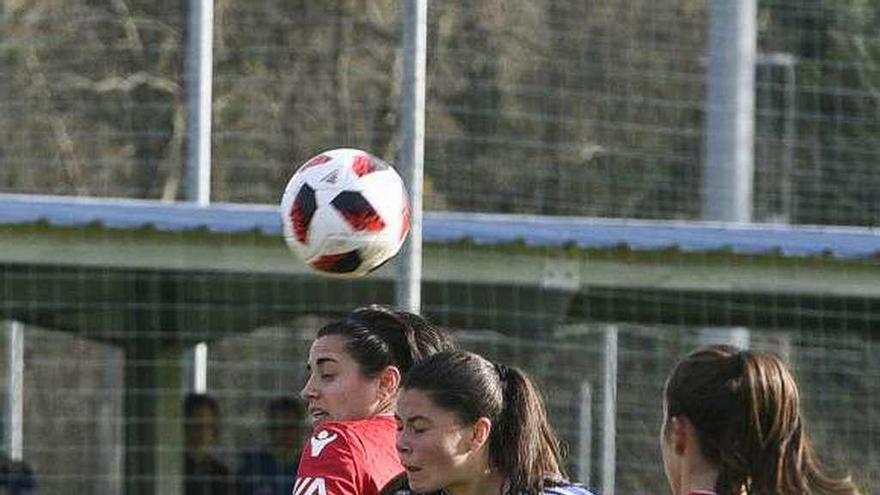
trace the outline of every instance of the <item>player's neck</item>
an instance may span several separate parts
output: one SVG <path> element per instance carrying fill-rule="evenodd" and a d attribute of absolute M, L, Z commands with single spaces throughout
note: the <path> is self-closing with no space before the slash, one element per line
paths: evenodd
<path fill-rule="evenodd" d="M 683 482 L 681 489 L 681 495 L 715 495 L 715 486 L 717 479 L 717 473 L 711 473 L 703 472 L 687 477 Z"/>
<path fill-rule="evenodd" d="M 694 449 L 690 449 L 689 453 L 683 459 L 680 474 L 680 483 L 678 495 L 682 495 L 697 494 L 702 495 L 715 493 L 715 488 L 719 475 L 719 470 L 715 465 L 707 461 Z"/>
<path fill-rule="evenodd" d="M 447 495 L 502 495 L 506 483 L 506 479 L 498 474 L 493 472 L 485 476 L 479 476 L 471 477 L 467 483 L 450 486 L 444 488 L 443 493 Z"/>

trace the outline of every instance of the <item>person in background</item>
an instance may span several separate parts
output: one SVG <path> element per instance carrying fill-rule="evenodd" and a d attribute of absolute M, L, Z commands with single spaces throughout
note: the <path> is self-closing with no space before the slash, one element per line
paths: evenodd
<path fill-rule="evenodd" d="M 308 379 L 301 393 L 307 404 L 307 411 L 313 426 L 313 434 L 303 450 L 294 490 L 295 494 L 357 495 L 376 495 L 393 479 L 404 472 L 395 448 L 396 426 L 394 416 L 401 377 L 415 363 L 434 353 L 452 348 L 452 343 L 443 332 L 418 315 L 381 306 L 370 306 L 354 310 L 347 317 L 321 328 L 310 348 L 307 366 Z"/>
<path fill-rule="evenodd" d="M 0 495 L 35 495 L 37 492 L 37 485 L 33 471 L 25 461 L 21 460 L 13 460 L 5 454 L 0 454 Z"/>
<path fill-rule="evenodd" d="M 184 423 L 184 495 L 234 495 L 235 484 L 228 468 L 214 456 L 213 452 L 219 440 L 221 416 L 218 402 L 211 396 L 206 394 L 190 393 L 185 397 L 183 405 Z"/>
<path fill-rule="evenodd" d="M 531 380 L 523 371 L 490 361 L 474 353 L 455 351 L 435 354 L 415 365 L 404 377 L 397 409 L 398 434 L 397 447 L 406 472 L 406 482 L 386 492 L 392 494 L 497 495 L 591 495 L 587 489 L 569 481 L 562 467 L 559 442 L 548 419 L 543 401 Z"/>
<path fill-rule="evenodd" d="M 243 454 L 238 474 L 238 495 L 291 495 L 300 458 L 305 417 L 305 408 L 301 400 L 291 397 L 278 397 L 268 403 L 265 416 L 268 444 L 262 449 Z"/>
<path fill-rule="evenodd" d="M 811 494 L 859 494 L 851 479 L 829 476 L 819 461 L 807 436 L 801 411 L 798 388 L 793 376 L 779 358 L 771 353 L 747 351 L 724 345 L 701 348 L 687 356 L 674 367 L 667 380 L 663 397 L 663 422 L 660 441 L 665 472 L 673 495 L 729 495 L 752 494 L 804 495 Z"/>

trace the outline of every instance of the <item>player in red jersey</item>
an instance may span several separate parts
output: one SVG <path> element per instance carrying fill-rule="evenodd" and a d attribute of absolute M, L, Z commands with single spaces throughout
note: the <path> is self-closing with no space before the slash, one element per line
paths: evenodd
<path fill-rule="evenodd" d="M 825 473 L 813 450 L 806 434 L 800 410 L 798 389 L 793 377 L 779 358 L 770 353 L 742 351 L 730 346 L 711 346 L 692 353 L 676 365 L 667 381 L 664 394 L 664 420 L 661 436 L 661 447 L 664 467 L 673 495 L 715 495 L 766 494 L 796 495 L 829 494 L 854 495 L 860 493 L 849 478 L 834 478 Z"/>
<path fill-rule="evenodd" d="M 395 450 L 396 424 L 394 417 L 398 389 L 402 376 L 414 363 L 431 354 L 453 348 L 452 343 L 445 334 L 418 315 L 377 306 L 354 310 L 347 318 L 330 324 L 320 329 L 310 349 L 307 367 L 309 378 L 301 393 L 306 402 L 314 433 L 303 450 L 293 495 L 377 495 L 387 483 L 404 472 Z"/>

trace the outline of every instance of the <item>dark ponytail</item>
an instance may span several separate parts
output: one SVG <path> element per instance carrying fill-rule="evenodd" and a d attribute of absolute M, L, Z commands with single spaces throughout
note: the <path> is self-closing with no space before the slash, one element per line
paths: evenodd
<path fill-rule="evenodd" d="M 812 448 L 805 432 L 800 409 L 798 389 L 793 377 L 778 357 L 769 353 L 742 351 L 730 346 L 712 346 L 692 353 L 679 363 L 670 375 L 666 387 L 667 419 L 679 415 L 687 417 L 695 427 L 703 457 L 718 467 L 719 475 L 715 489 L 719 495 L 738 495 L 744 489 L 750 494 L 806 495 L 814 493 L 837 494 L 858 494 L 858 490 L 848 478 L 840 479 L 826 475 Z"/>
<path fill-rule="evenodd" d="M 545 486 L 546 481 L 560 482 L 567 481 L 560 463 L 560 444 L 549 422 L 542 398 L 531 381 L 520 369 L 497 366 L 502 385 L 504 402 L 500 416 L 490 438 L 490 462 L 508 475 L 513 492 L 541 493 Z"/>
<path fill-rule="evenodd" d="M 403 374 L 415 363 L 427 356 L 434 353 L 455 348 L 447 334 L 420 316 L 410 312 L 394 310 L 385 306 L 372 305 L 355 309 L 345 319 L 326 325 L 319 330 L 317 336 L 339 335 L 345 340 L 345 349 L 359 365 L 365 376 L 374 376 L 388 366 L 396 366 Z"/>
<path fill-rule="evenodd" d="M 463 424 L 472 424 L 482 417 L 488 418 L 492 423 L 489 440 L 489 464 L 509 479 L 511 493 L 539 494 L 549 482 L 556 483 L 568 481 L 561 467 L 559 443 L 548 420 L 542 399 L 534 385 L 525 373 L 518 369 L 492 363 L 479 355 L 463 351 L 440 353 L 429 357 L 413 367 L 403 380 L 402 388 L 424 391 L 438 407 L 453 412 Z"/>

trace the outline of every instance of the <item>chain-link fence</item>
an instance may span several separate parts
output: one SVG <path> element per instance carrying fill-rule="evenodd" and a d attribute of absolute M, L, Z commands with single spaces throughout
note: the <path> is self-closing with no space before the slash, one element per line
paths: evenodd
<path fill-rule="evenodd" d="M 565 441 L 568 473 L 600 490 L 607 475 L 604 456 L 609 444 L 615 453 L 612 466 L 617 493 L 641 493 L 666 490 L 659 454 L 660 400 L 663 382 L 675 360 L 699 345 L 724 339 L 779 353 L 790 363 L 800 383 L 807 424 L 821 458 L 837 473 L 850 471 L 869 494 L 876 485 L 880 459 L 880 435 L 876 420 L 880 417 L 878 351 L 875 342 L 840 332 L 806 335 L 801 332 L 754 328 L 709 328 L 571 323 L 540 339 L 505 336 L 493 331 L 460 331 L 455 334 L 460 346 L 525 369 L 536 378 L 546 399 L 554 426 Z M 123 415 L 122 358 L 116 348 L 29 326 L 26 330 L 25 404 L 27 415 L 24 441 L 26 458 L 35 472 L 41 493 L 122 493 L 124 485 L 124 424 L 133 420 Z M 267 328 L 219 341 L 210 346 L 208 384 L 222 411 L 221 433 L 215 451 L 235 477 L 246 455 L 268 442 L 264 408 L 274 397 L 295 395 L 304 382 L 304 362 L 313 326 Z M 606 416 L 607 386 L 615 387 L 614 417 Z M 616 359 L 615 381 L 605 379 L 610 359 Z M 608 332 L 616 334 L 615 354 L 608 354 Z M 605 428 L 615 427 L 609 439 Z"/>
<path fill-rule="evenodd" d="M 552 266 L 561 253 L 528 245 L 472 247 L 480 255 L 462 263 L 463 246 L 433 246 L 425 312 L 453 328 L 462 346 L 522 367 L 537 378 L 547 398 L 553 422 L 567 443 L 569 473 L 601 491 L 654 492 L 666 490 L 658 448 L 661 386 L 674 360 L 703 343 L 722 338 L 781 353 L 801 382 L 807 421 L 821 457 L 837 470 L 850 470 L 868 493 L 880 486 L 880 362 L 874 334 L 880 277 L 876 260 L 842 261 L 831 255 L 792 259 L 774 254 L 742 258 L 725 251 L 687 257 L 675 250 L 628 257 L 625 247 L 603 246 L 594 253 L 562 248 L 562 256 L 586 256 L 603 275 L 554 293 L 558 280 L 539 279 L 528 287 L 507 283 L 522 267 L 511 251 Z M 387 280 L 340 286 L 317 278 L 267 276 L 283 248 L 255 235 L 156 233 L 145 224 L 116 235 L 100 224 L 71 229 L 41 226 L 0 229 L 0 245 L 16 237 L 17 259 L 61 252 L 76 263 L 84 249 L 110 245 L 138 261 L 104 248 L 105 260 L 90 258 L 81 272 L 16 264 L 0 252 L 0 310 L 25 313 L 23 359 L 17 361 L 12 337 L 0 353 L 0 379 L 6 380 L 6 406 L 23 393 L 23 423 L 4 425 L 4 444 L 21 447 L 41 493 L 120 493 L 165 471 L 179 484 L 179 404 L 190 385 L 183 349 L 204 337 L 192 328 L 210 326 L 207 386 L 223 412 L 217 455 L 234 479 L 246 454 L 266 443 L 265 408 L 272 399 L 298 393 L 311 336 L 320 323 L 358 303 L 390 300 Z M 481 0 L 429 4 L 425 205 L 428 210 L 679 220 L 703 218 L 709 3 L 703 0 L 553 0 Z M 178 200 L 184 196 L 187 101 L 185 91 L 186 2 L 162 0 L 0 0 L 0 192 Z M 401 53 L 400 1 L 215 0 L 211 198 L 232 203 L 276 203 L 297 164 L 325 148 L 360 147 L 394 162 L 398 141 Z M 879 1 L 760 0 L 757 13 L 753 217 L 758 222 L 876 227 L 880 222 L 877 114 Z M 493 256 L 507 264 L 479 282 L 463 274 Z M 465 280 L 437 281 L 447 271 Z M 170 438 L 169 446 L 152 445 L 156 438 Z"/>
<path fill-rule="evenodd" d="M 613 2 L 593 0 L 547 2 L 490 0 L 466 3 L 431 3 L 428 19 L 426 206 L 430 209 L 677 219 L 700 219 L 703 192 L 709 3 L 703 0 Z M 151 1 L 65 2 L 4 2 L 0 14 L 0 121 L 1 191 L 172 199 L 182 198 L 186 109 L 184 60 L 186 37 L 186 2 Z M 288 1 L 236 2 L 221 0 L 214 3 L 213 199 L 221 201 L 275 203 L 294 166 L 323 149 L 350 146 L 367 149 L 394 162 L 397 145 L 401 29 L 398 2 L 300 2 Z M 763 0 L 758 3 L 755 95 L 754 218 L 758 221 L 811 224 L 878 225 L 877 117 L 876 3 Z"/>

